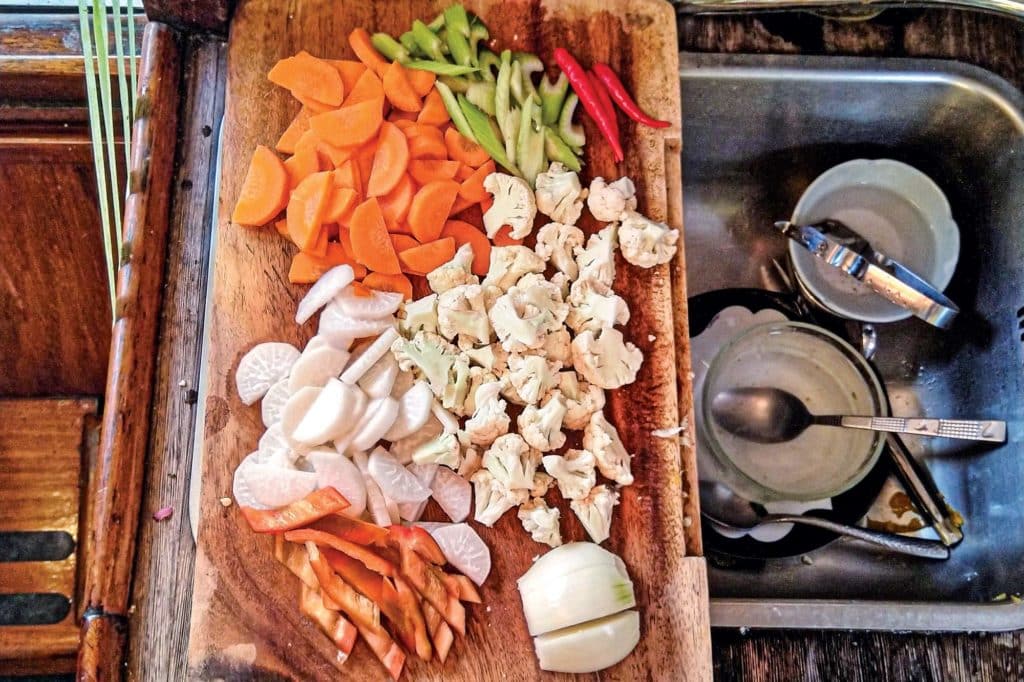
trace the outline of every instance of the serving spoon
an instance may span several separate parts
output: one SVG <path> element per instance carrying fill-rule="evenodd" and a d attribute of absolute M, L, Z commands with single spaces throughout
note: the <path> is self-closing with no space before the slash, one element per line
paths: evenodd
<path fill-rule="evenodd" d="M 950 557 L 950 549 L 941 542 L 899 535 L 843 524 L 814 516 L 782 514 L 760 514 L 752 503 L 744 499 L 722 484 L 709 481 L 699 481 L 701 515 L 717 528 L 736 531 L 747 531 L 766 525 L 789 523 L 817 527 L 840 535 L 857 539 L 892 552 L 926 559 L 945 560 Z"/>
<path fill-rule="evenodd" d="M 712 398 L 711 412 L 716 423 L 732 434 L 758 443 L 779 443 L 794 439 L 809 427 L 815 425 L 852 428 L 875 431 L 1003 443 L 1006 439 L 1006 425 L 1004 421 L 986 420 L 979 421 L 920 418 L 882 417 L 837 415 L 813 415 L 796 395 L 782 389 L 771 387 L 739 387 L 720 392 Z"/>

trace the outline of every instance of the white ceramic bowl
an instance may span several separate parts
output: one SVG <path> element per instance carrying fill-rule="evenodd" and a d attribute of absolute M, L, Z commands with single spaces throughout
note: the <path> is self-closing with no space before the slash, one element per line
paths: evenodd
<path fill-rule="evenodd" d="M 898 261 L 942 291 L 950 282 L 959 257 L 960 236 L 947 199 L 941 189 L 926 175 L 909 165 L 889 159 L 872 160 L 858 159 L 835 166 L 814 180 L 801 197 L 793 213 L 792 222 L 806 226 L 829 218 L 842 222 L 869 241 L 875 249 Z M 789 252 L 795 273 L 810 299 L 839 316 L 871 323 L 893 322 L 911 317 L 910 312 L 889 302 L 859 282 L 791 242 Z"/>

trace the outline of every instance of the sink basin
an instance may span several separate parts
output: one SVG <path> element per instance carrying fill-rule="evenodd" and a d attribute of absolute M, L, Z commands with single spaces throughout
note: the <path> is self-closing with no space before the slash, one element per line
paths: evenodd
<path fill-rule="evenodd" d="M 964 310 L 950 331 L 937 330 L 915 319 L 878 326 L 878 349 L 874 362 L 887 386 L 894 414 L 1000 418 L 1008 422 L 1009 442 L 997 448 L 962 441 L 907 439 L 909 448 L 925 463 L 950 502 L 965 518 L 965 539 L 948 562 L 922 562 L 886 554 L 840 540 L 804 558 L 773 560 L 754 567 L 709 567 L 712 624 L 722 626 L 922 630 L 1003 630 L 1024 628 L 1024 607 L 1008 597 L 1024 589 L 1024 406 L 1024 96 L 1005 81 L 984 70 L 953 61 L 681 54 L 681 85 L 684 117 L 683 164 L 688 294 L 730 287 L 780 288 L 777 263 L 784 266 L 786 245 L 772 228 L 773 220 L 789 218 L 800 194 L 817 175 L 836 164 L 856 158 L 891 158 L 911 164 L 931 177 L 947 195 L 961 233 L 961 256 L 947 294 Z"/>

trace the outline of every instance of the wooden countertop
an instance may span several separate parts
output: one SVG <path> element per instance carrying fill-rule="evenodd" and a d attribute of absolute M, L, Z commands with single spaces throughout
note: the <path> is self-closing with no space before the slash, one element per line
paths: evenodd
<path fill-rule="evenodd" d="M 128 679 L 184 680 L 194 553 L 188 522 L 187 497 L 206 282 L 208 248 L 213 211 L 212 198 L 216 128 L 223 106 L 225 44 L 200 35 L 187 40 L 183 57 L 183 103 L 179 126 L 180 140 L 172 201 L 165 296 L 162 319 L 150 451 L 141 518 L 133 590 Z M 933 680 L 1024 680 L 1024 632 L 990 635 L 940 635 L 876 633 L 798 632 L 715 630 L 713 634 L 715 679 L 790 682 L 794 680 L 908 681 Z M 679 20 L 681 50 L 936 57 L 958 59 L 988 68 L 1024 88 L 1024 25 L 1006 19 L 960 11 L 889 11 L 871 22 L 834 22 L 808 14 L 784 14 L 737 17 L 686 17 Z M 159 524 L 151 521 L 152 512 L 169 505 L 175 507 L 174 517 Z"/>

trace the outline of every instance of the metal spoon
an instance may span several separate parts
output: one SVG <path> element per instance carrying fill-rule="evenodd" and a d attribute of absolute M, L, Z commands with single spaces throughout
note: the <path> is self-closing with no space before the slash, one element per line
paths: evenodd
<path fill-rule="evenodd" d="M 750 530 L 764 525 L 790 523 L 812 526 L 866 542 L 890 551 L 915 557 L 939 560 L 947 560 L 950 556 L 950 549 L 940 542 L 904 536 L 847 525 L 812 516 L 777 514 L 759 514 L 752 504 L 723 485 L 702 480 L 699 485 L 702 516 L 716 527 L 737 531 Z"/>
<path fill-rule="evenodd" d="M 982 421 L 912 418 L 831 415 L 812 415 L 802 401 L 791 393 L 774 387 L 742 387 L 722 391 L 712 398 L 711 412 L 716 422 L 732 434 L 755 442 L 766 443 L 778 443 L 794 439 L 811 425 L 835 426 L 893 433 L 904 433 L 922 436 L 933 436 L 1002 443 L 1006 441 L 1006 425 L 1004 421 L 986 420 Z"/>

